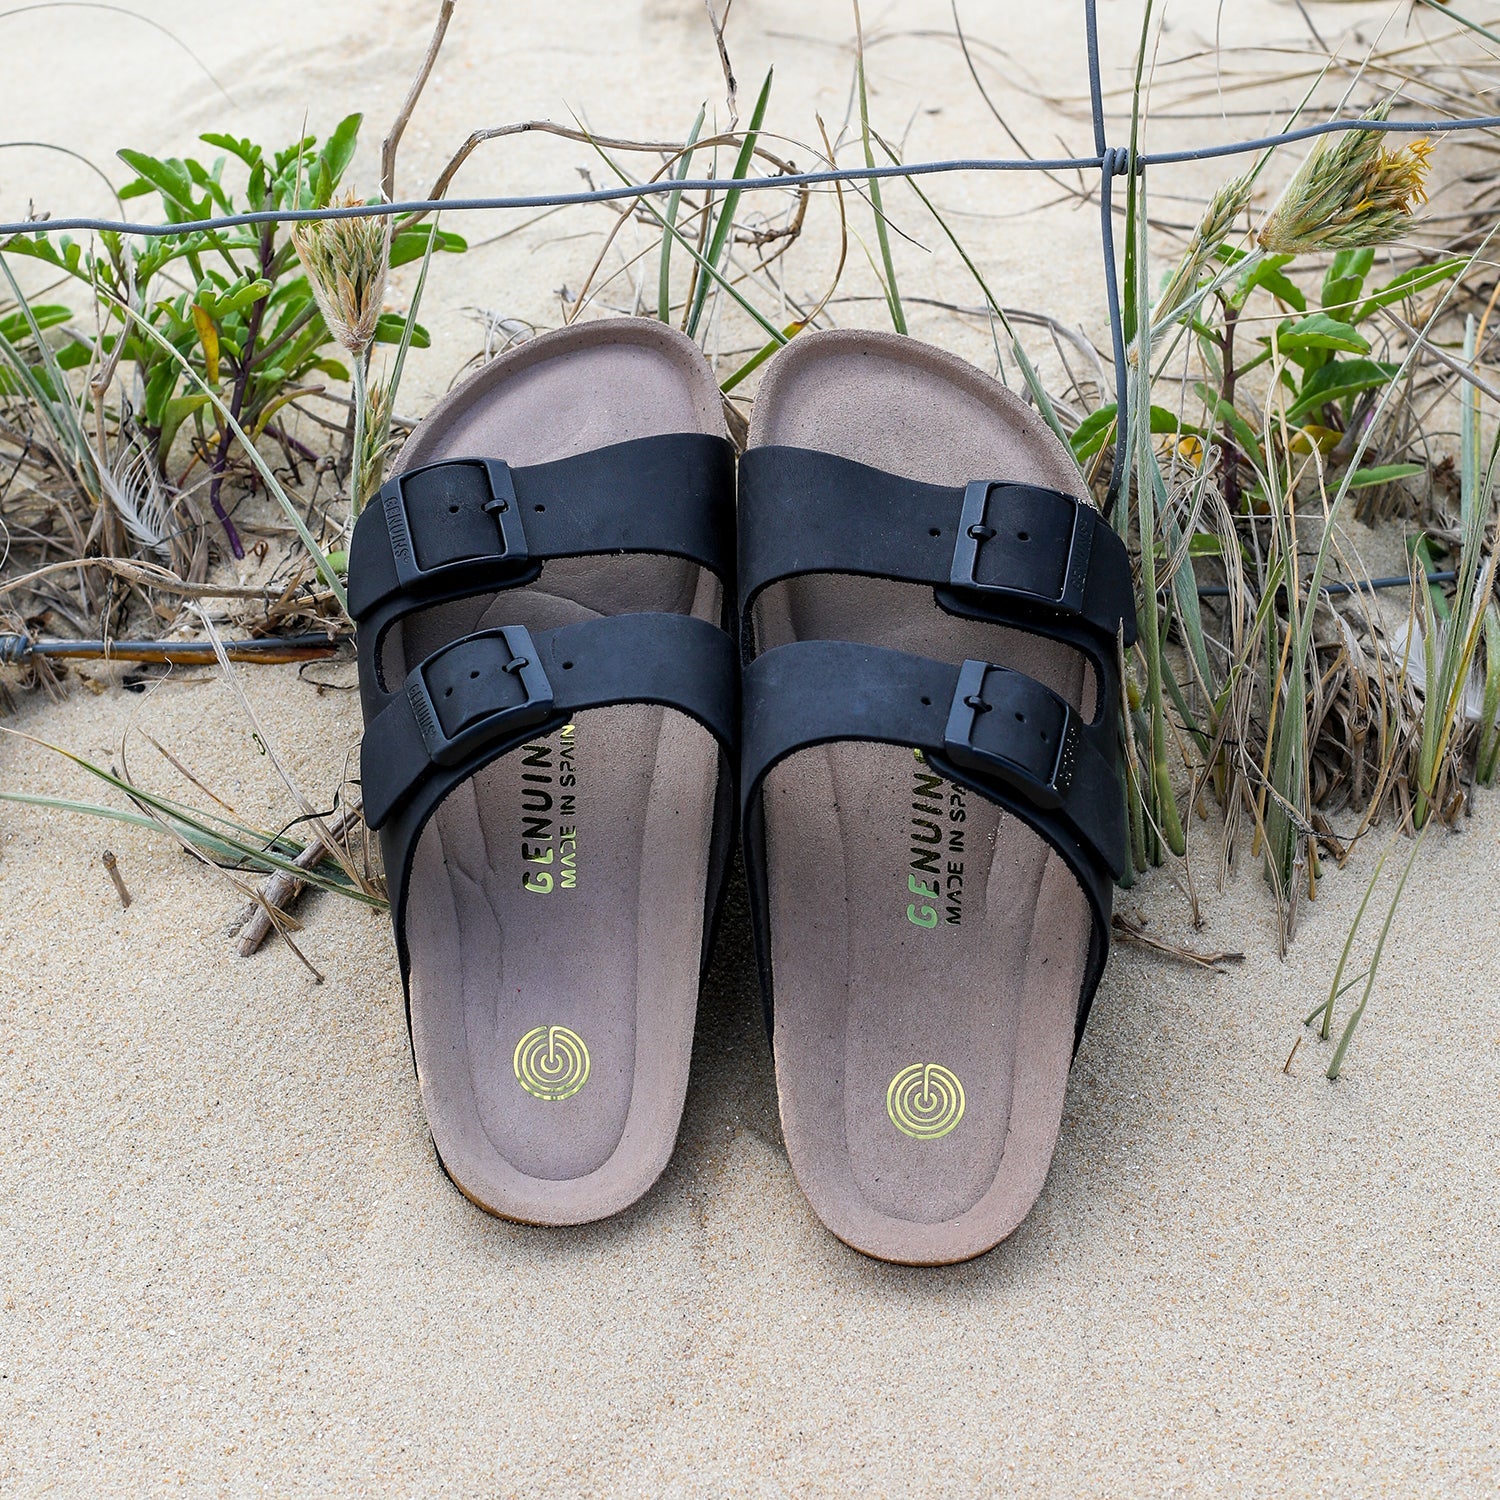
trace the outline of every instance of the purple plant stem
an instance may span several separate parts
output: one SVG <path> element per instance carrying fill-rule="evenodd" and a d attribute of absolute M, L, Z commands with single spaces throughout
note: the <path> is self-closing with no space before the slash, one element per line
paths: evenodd
<path fill-rule="evenodd" d="M 226 423 L 221 426 L 219 443 L 213 467 L 210 488 L 211 508 L 223 527 L 233 555 L 238 561 L 245 557 L 243 544 L 231 519 L 222 506 L 220 495 L 232 439 L 232 428 Z M 242 410 L 257 340 L 269 295 L 269 291 L 252 306 L 230 405 L 230 413 L 237 425 Z M 268 225 L 261 235 L 260 252 L 260 276 L 268 280 L 270 276 L 273 231 Z"/>

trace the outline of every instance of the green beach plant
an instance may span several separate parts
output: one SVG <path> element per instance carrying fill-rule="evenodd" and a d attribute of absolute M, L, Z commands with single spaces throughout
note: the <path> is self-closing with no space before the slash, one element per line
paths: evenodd
<path fill-rule="evenodd" d="M 234 434 L 205 394 L 218 394 L 237 426 L 258 436 L 276 423 L 278 436 L 295 443 L 278 422 L 289 395 L 309 395 L 320 377 L 348 381 L 352 373 L 329 352 L 337 338 L 301 265 L 290 234 L 270 224 L 223 231 L 185 228 L 181 233 L 142 241 L 107 231 L 98 235 L 98 249 L 41 231 L 13 236 L 0 244 L 0 255 L 26 256 L 88 284 L 109 319 L 95 337 L 71 337 L 55 354 L 62 371 L 113 361 L 134 374 L 120 415 L 137 428 L 163 479 L 170 479 L 169 457 L 184 423 L 194 427 L 196 456 L 209 463 L 211 505 L 237 558 L 244 550 L 222 501 L 222 487 L 235 447 Z M 343 119 L 322 144 L 310 133 L 274 152 L 246 138 L 210 131 L 199 138 L 222 153 L 208 161 L 158 157 L 125 148 L 118 155 L 137 175 L 119 191 L 123 200 L 154 193 L 167 222 L 189 225 L 217 215 L 330 206 L 354 155 L 362 117 L 356 113 Z M 430 248 L 459 252 L 465 244 L 458 236 L 406 222 L 388 240 L 387 268 L 420 259 Z M 360 310 L 374 318 L 366 339 L 396 343 L 407 333 L 405 316 L 382 313 L 377 302 Z M 421 347 L 429 341 L 425 330 L 413 328 L 410 336 Z M 391 235 L 384 221 L 353 221 L 374 224 L 380 234 Z M 232 162 L 239 186 L 229 182 Z M 145 337 L 148 325 L 160 338 Z"/>

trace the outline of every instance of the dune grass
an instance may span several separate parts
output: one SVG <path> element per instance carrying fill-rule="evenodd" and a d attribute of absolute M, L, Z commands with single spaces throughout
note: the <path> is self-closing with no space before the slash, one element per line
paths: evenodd
<path fill-rule="evenodd" d="M 982 318 L 993 332 L 997 363 L 1071 449 L 1083 486 L 1104 500 L 1117 439 L 1126 464 L 1113 517 L 1136 567 L 1139 642 L 1126 657 L 1119 717 L 1130 817 L 1131 878 L 1167 865 L 1193 903 L 1200 870 L 1225 871 L 1238 850 L 1259 860 L 1288 945 L 1303 901 L 1370 831 L 1460 824 L 1474 785 L 1492 782 L 1500 765 L 1500 615 L 1495 602 L 1496 393 L 1483 374 L 1489 313 L 1478 314 L 1500 197 L 1483 186 L 1468 212 L 1452 210 L 1442 149 L 1351 131 L 1297 153 L 1262 152 L 1247 169 L 1231 166 L 1190 227 L 1170 230 L 1156 213 L 1153 181 L 1135 172 L 1122 178 L 1121 297 L 1129 360 L 1124 391 L 1112 390 L 1104 327 L 1097 350 L 1035 310 L 1008 307 L 935 184 L 864 181 L 816 193 L 675 192 L 608 213 L 566 316 L 640 312 L 683 327 L 717 362 L 734 430 L 756 372 L 778 347 L 846 309 L 867 285 L 898 333 L 915 317 Z M 82 630 L 102 605 L 87 588 L 60 610 L 56 556 L 143 557 L 149 542 L 122 523 L 104 477 L 125 440 L 119 362 L 99 340 L 75 370 L 58 358 L 79 341 L 26 299 L 8 269 L 9 304 L 0 310 L 0 448 L 17 447 L 24 494 L 0 496 L 12 561 L 35 567 L 35 587 L 0 591 L 0 610 L 44 606 Z M 342 540 L 395 443 L 394 390 L 417 327 L 410 308 L 391 377 L 367 379 L 376 288 L 410 224 L 389 233 L 368 225 L 294 235 L 324 319 L 353 359 L 348 488 L 313 528 L 290 448 L 277 460 L 266 423 L 246 430 L 213 387 L 201 357 L 157 336 L 184 389 L 234 442 L 237 483 L 252 474 L 283 511 L 300 618 L 343 630 Z M 744 124 L 717 129 L 702 106 L 681 141 L 636 141 L 534 120 L 474 133 L 437 179 L 442 189 L 480 144 L 533 128 L 575 140 L 620 183 L 691 179 L 705 162 L 728 161 L 730 182 L 800 161 L 844 166 L 899 162 L 903 151 L 883 128 L 871 40 L 852 2 L 848 118 L 812 143 L 778 127 L 769 72 Z M 1407 95 L 1475 107 L 1494 70 L 1480 52 L 1406 46 L 1363 57 L 1343 104 L 1367 114 L 1405 109 Z M 1412 575 L 1403 590 L 1376 592 L 1351 528 L 1357 518 L 1401 526 L 1411 541 Z M 1146 4 L 1129 103 L 1132 151 L 1150 134 L 1155 11 Z M 186 496 L 176 524 L 195 539 L 172 554 L 184 577 L 211 581 L 206 528 Z M 1305 81 L 1301 120 L 1339 73 L 1318 39 L 1280 81 Z M 1369 1000 L 1408 861 L 1336 1052 L 1335 1077 Z M 952 251 L 979 297 L 913 272 L 928 241 Z M 836 261 L 795 260 L 809 214 L 837 214 Z M 152 340 L 150 320 L 102 285 L 98 309 Z M 975 36 L 953 33 L 988 108 Z M 43 537 L 35 524 L 35 495 L 56 498 L 56 525 Z M 1327 1036 L 1346 986 L 1341 965 L 1320 1016 Z M 1445 452 L 1458 479 L 1456 512 L 1438 485 Z M 440 234 L 432 225 L 423 244 L 419 299 Z M 864 247 L 870 279 L 846 256 L 850 237 Z M 1396 266 L 1378 269 L 1374 247 L 1395 242 Z M 135 605 L 159 608 L 162 594 L 136 587 Z M 1027 349 L 1027 329 L 1047 330 L 1053 345 Z M 1462 427 L 1455 445 L 1442 432 L 1455 408 Z"/>

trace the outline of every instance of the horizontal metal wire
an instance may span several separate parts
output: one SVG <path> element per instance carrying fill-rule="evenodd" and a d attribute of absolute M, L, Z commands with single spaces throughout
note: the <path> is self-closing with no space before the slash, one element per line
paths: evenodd
<path fill-rule="evenodd" d="M 1111 148 L 1096 156 L 1052 158 L 966 158 L 738 178 L 670 179 L 566 193 L 427 199 L 310 209 L 269 210 L 172 223 L 147 224 L 85 216 L 0 223 L 0 236 L 31 233 L 104 232 L 151 238 L 269 224 L 417 214 L 545 208 L 601 203 L 686 192 L 747 192 L 958 173 L 1098 171 L 1124 175 L 1131 169 L 1131 157 L 1124 148 Z M 1134 170 L 1248 154 L 1329 134 L 1359 130 L 1413 134 L 1431 134 L 1500 129 L 1500 115 L 1449 120 L 1405 121 L 1362 119 L 1333 120 L 1244 141 L 1173 151 L 1137 153 Z"/>

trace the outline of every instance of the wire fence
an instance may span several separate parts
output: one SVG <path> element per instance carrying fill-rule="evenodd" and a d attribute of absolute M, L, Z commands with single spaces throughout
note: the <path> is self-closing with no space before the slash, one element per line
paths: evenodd
<path fill-rule="evenodd" d="M 1500 115 L 1421 120 L 1346 117 L 1223 144 L 1149 153 L 1110 143 L 1104 108 L 1096 0 L 1083 0 L 1094 155 L 1056 158 L 963 158 L 731 178 L 663 179 L 659 181 L 562 193 L 405 200 L 307 210 L 269 210 L 197 220 L 150 224 L 91 217 L 56 218 L 0 223 L 0 237 L 37 233 L 110 232 L 126 236 L 153 238 L 266 224 L 475 211 L 552 208 L 605 203 L 689 192 L 748 192 L 965 173 L 1078 171 L 1099 173 L 1100 237 L 1117 409 L 1125 410 L 1127 363 L 1118 263 L 1114 240 L 1113 182 L 1118 176 L 1143 175 L 1150 168 L 1254 154 L 1340 132 L 1369 131 L 1426 135 L 1500 129 Z M 1128 443 L 1124 422 L 1117 422 L 1117 443 L 1105 508 L 1112 509 L 1122 484 Z"/>

